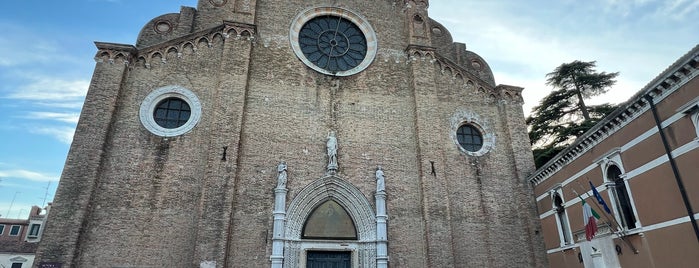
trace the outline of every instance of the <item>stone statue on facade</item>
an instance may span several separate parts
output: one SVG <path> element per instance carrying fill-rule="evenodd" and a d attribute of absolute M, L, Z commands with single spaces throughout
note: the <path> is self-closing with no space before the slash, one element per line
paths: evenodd
<path fill-rule="evenodd" d="M 375 174 L 376 176 L 376 192 L 378 193 L 385 192 L 385 180 L 384 173 L 381 166 L 377 166 L 377 169 Z"/>
<path fill-rule="evenodd" d="M 330 131 L 327 138 L 327 144 L 328 163 L 328 167 L 327 165 L 328 170 L 337 170 L 338 165 L 337 160 L 337 150 L 338 148 L 337 139 L 334 131 Z"/>
<path fill-rule="evenodd" d="M 280 162 L 277 168 L 278 172 L 278 178 L 277 176 L 278 181 L 277 188 L 283 189 L 286 188 L 287 178 L 287 166 L 283 160 L 282 162 Z"/>

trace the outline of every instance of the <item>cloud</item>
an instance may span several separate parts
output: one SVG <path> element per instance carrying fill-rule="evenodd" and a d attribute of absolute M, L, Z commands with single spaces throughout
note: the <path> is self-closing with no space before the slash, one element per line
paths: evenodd
<path fill-rule="evenodd" d="M 37 78 L 24 85 L 19 86 L 16 90 L 7 95 L 7 98 L 33 101 L 37 101 L 43 104 L 51 105 L 51 103 L 63 104 L 66 102 L 73 102 L 84 98 L 87 92 L 89 85 L 89 81 L 83 80 L 65 80 L 58 78 L 45 77 L 41 78 Z"/>
<path fill-rule="evenodd" d="M 30 131 L 31 132 L 39 134 L 49 135 L 63 143 L 68 144 L 72 143 L 74 133 L 76 129 L 72 127 L 60 126 L 56 127 L 45 127 L 31 128 Z"/>
<path fill-rule="evenodd" d="M 52 175 L 28 170 L 20 169 L 15 169 L 11 170 L 0 170 L 0 178 L 8 178 L 21 179 L 42 182 L 47 182 L 51 181 L 56 182 L 59 180 L 60 176 Z"/>
<path fill-rule="evenodd" d="M 694 15 L 699 7 L 699 1 L 679 0 L 668 1 L 652 0 L 597 0 L 598 6 L 585 2 L 561 1 L 554 4 L 544 1 L 525 2 L 504 0 L 500 1 L 475 1 L 460 3 L 453 1 L 436 3 L 430 7 L 430 16 L 444 25 L 451 33 L 454 41 L 466 43 L 467 49 L 479 54 L 487 61 L 493 71 L 496 83 L 524 87 L 525 114 L 552 90 L 545 83 L 545 75 L 561 64 L 575 60 L 597 61 L 597 71 L 620 72 L 617 85 L 606 94 L 592 99 L 591 104 L 607 102 L 618 103 L 626 100 L 661 72 L 696 43 L 697 23 L 688 23 L 687 19 L 679 21 L 667 15 L 688 12 Z M 634 15 L 626 18 L 621 15 L 627 12 Z M 665 12 L 662 17 L 658 12 Z"/>
<path fill-rule="evenodd" d="M 3 29 L 3 33 L 0 37 L 0 45 L 3 49 L 0 50 L 0 67 L 13 67 L 27 65 L 43 64 L 54 62 L 76 62 L 76 59 L 63 52 L 58 43 L 50 38 L 35 33 L 35 30 L 26 28 L 23 26 L 0 21 L 0 29 Z"/>
<path fill-rule="evenodd" d="M 611 15 L 618 15 L 625 18 L 638 20 L 641 19 L 650 19 L 656 21 L 683 21 L 691 18 L 690 14 L 699 11 L 699 1 L 693 0 L 604 0 L 601 3 L 605 12 Z"/>
<path fill-rule="evenodd" d="M 66 123 L 77 124 L 79 117 L 80 113 L 68 113 L 48 112 L 30 112 L 26 117 L 26 118 L 38 120 L 54 120 Z"/>
<path fill-rule="evenodd" d="M 26 106 L 29 112 L 24 112 L 24 109 L 16 110 L 17 115 L 14 117 L 36 120 L 48 120 L 57 122 L 58 124 L 49 125 L 45 124 L 38 126 L 31 124 L 25 126 L 26 130 L 32 133 L 50 136 L 59 141 L 65 144 L 71 144 L 75 127 L 78 121 L 80 108 L 81 107 L 89 85 L 88 81 L 78 79 L 74 80 L 68 80 L 59 78 L 45 77 L 31 78 L 28 83 L 17 86 L 2 98 L 8 99 L 19 100 L 29 102 L 27 104 L 20 102 L 18 105 Z"/>
<path fill-rule="evenodd" d="M 661 15 L 668 17 L 675 20 L 683 20 L 688 17 L 690 17 L 689 14 L 696 12 L 699 8 L 699 1 L 693 0 L 689 3 L 686 3 L 690 0 L 676 0 L 674 1 L 667 1 L 665 4 L 665 8 L 661 11 Z"/>

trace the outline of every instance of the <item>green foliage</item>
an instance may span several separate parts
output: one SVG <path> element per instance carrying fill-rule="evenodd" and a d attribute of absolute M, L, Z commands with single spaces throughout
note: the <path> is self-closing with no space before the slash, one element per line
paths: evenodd
<path fill-rule="evenodd" d="M 602 119 L 617 108 L 617 105 L 608 104 L 596 105 L 586 105 L 584 99 L 605 93 L 616 83 L 615 79 L 619 73 L 595 72 L 595 61 L 587 62 L 574 61 L 570 63 L 564 63 L 547 75 L 547 85 L 553 86 L 554 90 L 548 95 L 542 99 L 539 105 L 533 108 L 531 116 L 525 119 L 529 127 L 529 136 L 533 146 L 537 168 L 540 167 Z"/>
<path fill-rule="evenodd" d="M 545 164 L 566 147 L 547 147 L 545 148 L 539 148 L 533 149 L 534 158 L 535 164 L 537 168 L 542 166 Z"/>
<path fill-rule="evenodd" d="M 576 95 L 579 92 L 586 98 L 606 93 L 608 89 L 616 83 L 614 79 L 618 76 L 618 72 L 613 73 L 599 72 L 595 71 L 596 61 L 582 62 L 577 60 L 570 63 L 565 63 L 559 66 L 552 72 L 547 74 L 547 85 L 567 91 L 575 91 Z"/>

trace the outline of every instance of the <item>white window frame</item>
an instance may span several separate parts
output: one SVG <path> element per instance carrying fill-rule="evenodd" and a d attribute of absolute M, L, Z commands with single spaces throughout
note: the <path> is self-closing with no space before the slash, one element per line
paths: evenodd
<path fill-rule="evenodd" d="M 149 93 L 142 102 L 140 107 L 139 114 L 140 120 L 142 124 L 147 130 L 156 135 L 163 137 L 173 137 L 185 134 L 192 130 L 200 120 L 202 115 L 202 105 L 195 93 L 188 89 L 178 85 L 170 85 L 158 88 Z M 170 129 L 162 127 L 156 123 L 153 113 L 161 101 L 172 97 L 177 98 L 186 102 L 190 107 L 190 117 L 186 123 L 179 127 Z"/>
<path fill-rule="evenodd" d="M 4 224 L 0 224 L 0 235 L 1 237 L 4 233 L 4 230 L 6 225 Z"/>
<path fill-rule="evenodd" d="M 42 224 L 38 223 L 30 223 L 30 225 L 28 227 L 27 235 L 27 239 L 35 239 L 39 237 L 41 233 L 41 230 Z M 36 229 L 36 234 L 32 234 L 33 228 L 34 226 L 38 226 L 37 231 Z"/>
<path fill-rule="evenodd" d="M 603 181 L 607 188 L 607 192 L 616 222 L 620 224 L 623 222 L 621 218 L 621 212 L 619 208 L 619 202 L 615 190 L 608 190 L 615 185 L 615 182 L 609 180 L 607 172 L 610 166 L 615 166 L 619 169 L 621 174 L 620 177 L 624 182 L 627 196 L 629 197 L 629 201 L 635 221 L 635 229 L 642 227 L 634 199 L 632 190 L 631 189 L 626 172 L 623 165 L 622 159 L 620 154 L 621 152 L 620 148 L 615 148 L 599 161 L 599 165 L 602 170 Z M 617 231 L 626 231 L 631 230 L 626 226 L 620 226 L 624 228 Z M 605 211 L 600 213 L 606 213 Z"/>
<path fill-rule="evenodd" d="M 568 215 L 566 207 L 565 208 L 566 201 L 565 201 L 562 189 L 562 185 L 558 184 L 549 192 L 553 214 L 556 221 L 559 237 L 560 247 L 571 245 L 575 243 L 574 239 L 570 225 L 570 221 Z M 557 194 L 561 199 L 563 207 L 563 213 L 562 217 L 565 222 L 561 222 L 561 220 L 556 210 L 555 197 Z M 569 239 L 566 243 L 566 236 Z"/>
<path fill-rule="evenodd" d="M 454 113 L 450 119 L 451 130 L 450 137 L 461 153 L 472 156 L 482 156 L 488 153 L 495 147 L 496 137 L 490 126 L 489 120 L 473 112 L 464 110 L 459 110 Z M 471 152 L 462 147 L 458 141 L 457 134 L 458 129 L 464 125 L 469 125 L 480 131 L 482 142 L 482 147 L 477 151 Z"/>
<path fill-rule="evenodd" d="M 39 232 L 41 229 L 41 224 L 33 223 L 29 225 L 29 231 L 27 233 L 28 236 L 39 236 Z M 34 226 L 36 226 L 39 228 L 36 228 L 36 233 L 34 234 L 31 233 L 34 231 Z"/>
<path fill-rule="evenodd" d="M 677 109 L 677 112 L 681 112 L 689 116 L 694 126 L 695 132 L 695 136 L 696 134 L 695 140 L 699 141 L 699 96 L 681 107 Z"/>
<path fill-rule="evenodd" d="M 8 233 L 8 236 L 18 236 L 20 235 L 22 230 L 22 226 L 20 225 L 11 225 L 10 230 Z M 12 229 L 15 227 L 19 227 L 17 234 L 12 235 Z"/>

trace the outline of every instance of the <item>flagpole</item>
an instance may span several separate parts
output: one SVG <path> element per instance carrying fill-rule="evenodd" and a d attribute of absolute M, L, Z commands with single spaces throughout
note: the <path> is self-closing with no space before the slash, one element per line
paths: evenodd
<path fill-rule="evenodd" d="M 619 226 L 617 221 L 614 218 L 610 219 L 608 214 L 607 216 L 606 213 L 603 213 L 605 217 L 606 218 L 608 223 L 611 223 L 612 221 L 618 225 L 616 226 Z M 584 198 L 579 194 L 577 193 L 575 189 L 573 189 L 573 193 L 577 195 L 579 197 L 584 200 L 586 198 Z M 599 205 L 595 203 L 596 201 L 595 199 L 595 202 L 593 202 L 598 209 L 599 210 L 603 211 L 603 209 L 599 207 Z M 613 226 L 609 226 L 612 228 L 613 228 Z M 589 195 L 588 196 L 589 198 Z"/>
<path fill-rule="evenodd" d="M 621 234 L 625 232 L 624 231 L 623 228 L 616 219 L 615 217 L 612 218 L 617 225 L 621 231 L 618 233 L 614 233 L 631 249 L 634 254 L 639 254 L 639 252 L 630 242 L 626 240 L 624 235 Z M 604 210 L 597 204 L 597 200 L 594 200 L 595 205 L 600 211 Z M 583 198 L 576 192 L 574 188 L 573 191 L 578 197 Z M 603 213 L 607 219 L 609 222 L 609 216 L 604 213 Z M 589 197 L 591 195 L 588 195 L 586 190 L 584 193 Z M 580 181 L 575 181 L 579 184 L 578 185 L 582 187 L 579 182 Z M 583 190 L 585 189 L 583 186 Z"/>
<path fill-rule="evenodd" d="M 609 215 L 606 214 L 608 213 L 602 213 L 604 214 L 606 219 L 611 223 L 613 221 L 617 226 L 617 228 L 623 232 L 623 228 L 620 224 L 616 219 L 616 217 L 612 217 L 610 221 L 610 219 Z M 607 211 L 600 207 L 596 199 L 595 202 L 593 202 L 597 208 L 601 211 Z M 584 191 L 585 187 L 582 186 L 579 181 L 576 181 L 577 185 L 583 188 Z M 588 192 L 586 191 L 583 192 L 589 197 L 590 197 L 590 195 L 586 193 Z M 576 191 L 574 190 L 573 190 L 574 192 Z M 588 180 L 589 182 L 589 177 Z"/>

